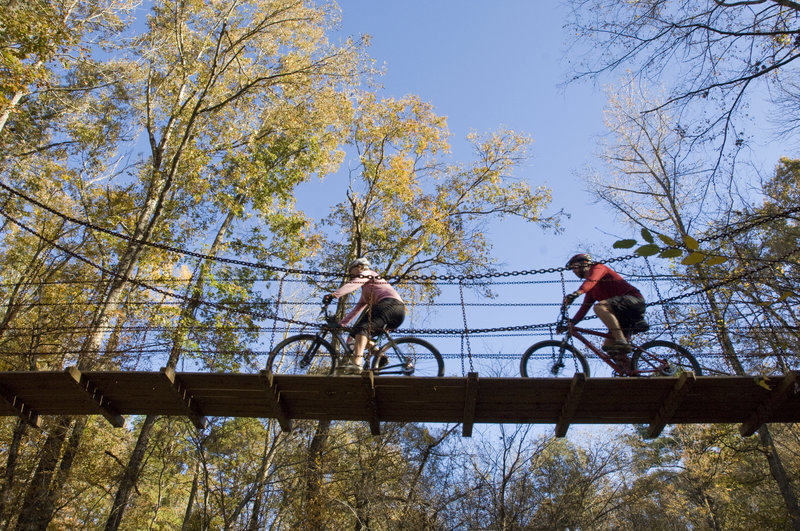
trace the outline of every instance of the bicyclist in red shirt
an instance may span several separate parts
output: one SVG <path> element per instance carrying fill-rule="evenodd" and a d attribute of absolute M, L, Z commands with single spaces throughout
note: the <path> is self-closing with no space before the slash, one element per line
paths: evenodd
<path fill-rule="evenodd" d="M 575 275 L 585 280 L 578 290 L 565 296 L 563 303 L 568 306 L 581 295 L 585 294 L 584 302 L 571 320 L 573 324 L 581 321 L 586 315 L 590 307 L 594 304 L 595 313 L 606 326 L 611 336 L 604 341 L 603 349 L 612 353 L 624 355 L 632 350 L 626 339 L 625 330 L 647 328 L 644 320 L 645 302 L 641 293 L 607 265 L 594 262 L 589 254 L 581 253 L 570 258 L 566 265 Z"/>

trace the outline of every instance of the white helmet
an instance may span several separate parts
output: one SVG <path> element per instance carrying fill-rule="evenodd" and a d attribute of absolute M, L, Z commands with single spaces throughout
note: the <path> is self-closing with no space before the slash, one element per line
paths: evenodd
<path fill-rule="evenodd" d="M 370 262 L 365 258 L 361 257 L 354 260 L 350 263 L 348 267 L 348 271 L 358 266 L 363 267 L 366 269 L 370 269 Z"/>

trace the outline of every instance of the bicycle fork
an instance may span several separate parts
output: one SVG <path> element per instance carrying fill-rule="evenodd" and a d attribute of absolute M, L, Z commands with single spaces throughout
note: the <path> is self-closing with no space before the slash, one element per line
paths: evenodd
<path fill-rule="evenodd" d="M 299 362 L 299 366 L 304 369 L 306 369 L 310 366 L 316 355 L 320 347 L 321 343 L 318 336 L 312 343 Z"/>
<path fill-rule="evenodd" d="M 558 352 L 558 355 L 555 359 L 550 371 L 554 376 L 558 375 L 560 370 L 565 367 L 564 358 L 564 354 L 566 347 L 568 337 L 566 337 L 561 341 Z"/>

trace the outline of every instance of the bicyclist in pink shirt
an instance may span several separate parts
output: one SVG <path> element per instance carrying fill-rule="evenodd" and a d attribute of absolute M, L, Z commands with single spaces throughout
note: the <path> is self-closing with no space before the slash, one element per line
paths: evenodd
<path fill-rule="evenodd" d="M 603 349 L 612 352 L 624 354 L 631 351 L 631 347 L 627 341 L 624 331 L 636 328 L 644 328 L 645 301 L 639 290 L 627 282 L 617 273 L 605 264 L 593 263 L 591 256 L 585 253 L 574 255 L 565 265 L 577 276 L 585 280 L 578 290 L 565 296 L 563 305 L 568 306 L 581 295 L 586 294 L 583 303 L 571 321 L 575 323 L 580 322 L 594 303 L 594 311 L 608 329 L 611 336 L 604 342 Z"/>
<path fill-rule="evenodd" d="M 405 318 L 405 305 L 403 300 L 395 289 L 375 272 L 370 269 L 369 261 L 365 258 L 358 258 L 349 265 L 348 270 L 351 280 L 333 292 L 323 297 L 323 303 L 328 304 L 334 299 L 361 289 L 361 295 L 355 306 L 339 324 L 346 327 L 361 313 L 360 317 L 353 326 L 351 334 L 354 338 L 353 349 L 354 359 L 344 363 L 340 368 L 344 373 L 356 374 L 362 371 L 364 352 L 370 337 L 377 336 L 385 326 L 391 329 L 399 327 Z"/>

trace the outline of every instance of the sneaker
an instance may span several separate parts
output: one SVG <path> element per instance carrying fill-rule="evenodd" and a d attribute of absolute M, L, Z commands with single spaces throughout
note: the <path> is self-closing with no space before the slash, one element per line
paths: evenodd
<path fill-rule="evenodd" d="M 630 344 L 623 340 L 613 340 L 603 344 L 602 348 L 604 351 L 616 353 L 627 353 L 632 351 Z"/>
<path fill-rule="evenodd" d="M 612 357 L 615 363 L 625 371 L 628 371 L 630 368 L 630 361 L 628 357 L 625 353 L 619 352 L 612 353 Z"/>
<path fill-rule="evenodd" d="M 359 365 L 357 365 L 354 361 L 350 360 L 346 360 L 341 363 L 337 368 L 336 373 L 340 375 L 356 375 L 361 374 L 363 368 Z"/>

